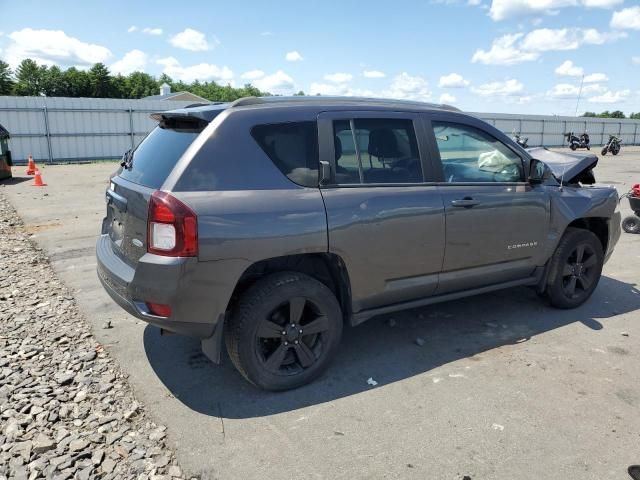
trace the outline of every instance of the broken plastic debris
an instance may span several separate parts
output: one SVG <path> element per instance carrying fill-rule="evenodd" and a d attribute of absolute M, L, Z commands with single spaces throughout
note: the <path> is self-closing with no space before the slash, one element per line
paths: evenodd
<path fill-rule="evenodd" d="M 629 333 L 625 331 L 626 332 L 621 332 L 621 335 L 627 337 L 629 336 Z"/>
<path fill-rule="evenodd" d="M 493 422 L 492 427 L 494 430 L 504 431 L 505 426 L 495 423 L 494 424 Z"/>
<path fill-rule="evenodd" d="M 372 386 L 377 386 L 378 384 L 377 380 L 376 382 L 371 376 L 367 381 L 367 385 L 368 384 Z"/>

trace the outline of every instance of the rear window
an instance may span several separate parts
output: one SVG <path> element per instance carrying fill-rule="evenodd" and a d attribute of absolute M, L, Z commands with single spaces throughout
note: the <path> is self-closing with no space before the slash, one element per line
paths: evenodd
<path fill-rule="evenodd" d="M 135 183 L 156 189 L 160 188 L 181 156 L 200 133 L 201 129 L 183 129 L 175 130 L 158 126 L 144 139 L 134 151 L 128 167 L 123 167 L 119 173 L 120 177 Z"/>
<path fill-rule="evenodd" d="M 318 150 L 317 127 L 316 122 L 297 122 L 295 123 L 287 123 L 260 125 L 253 128 L 251 133 L 257 143 L 284 175 L 297 184 L 309 187 L 318 187 Z"/>

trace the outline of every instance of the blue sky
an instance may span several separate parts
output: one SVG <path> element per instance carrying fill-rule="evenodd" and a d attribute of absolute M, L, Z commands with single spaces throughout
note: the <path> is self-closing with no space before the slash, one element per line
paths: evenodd
<path fill-rule="evenodd" d="M 147 2 L 116 1 L 104 2 L 72 1 L 41 2 L 0 0 L 0 58 L 14 65 L 27 56 L 44 63 L 85 68 L 101 60 L 115 72 L 145 71 L 155 76 L 164 72 L 177 79 L 191 81 L 195 78 L 239 86 L 248 82 L 273 93 L 288 94 L 300 90 L 310 93 L 396 97 L 451 103 L 469 111 L 558 114 L 574 114 L 580 84 L 584 76 L 579 112 L 609 110 L 640 111 L 640 2 L 629 0 L 521 0 L 325 1 Z"/>

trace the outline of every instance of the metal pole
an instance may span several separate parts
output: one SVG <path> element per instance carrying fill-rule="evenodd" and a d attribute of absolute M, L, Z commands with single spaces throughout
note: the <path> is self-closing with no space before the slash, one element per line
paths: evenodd
<path fill-rule="evenodd" d="M 542 119 L 542 124 L 541 141 L 541 145 L 544 145 L 544 141 L 545 127 L 545 119 Z"/>
<path fill-rule="evenodd" d="M 132 116 L 133 111 L 131 107 L 129 109 L 129 113 L 130 133 L 130 144 L 132 151 L 135 145 L 134 133 L 133 114 Z"/>
<path fill-rule="evenodd" d="M 53 159 L 52 151 L 51 138 L 49 126 L 47 107 L 45 105 L 43 108 L 43 112 L 45 127 L 45 133 L 47 142 L 48 152 L 48 163 L 52 163 Z"/>
<path fill-rule="evenodd" d="M 636 144 L 638 143 L 638 137 L 637 139 L 638 130 L 638 123 L 636 123 L 635 128 L 634 135 L 634 139 L 633 143 Z"/>
<path fill-rule="evenodd" d="M 583 75 L 581 79 L 581 81 L 578 96 L 577 98 L 575 115 L 577 118 L 578 114 L 579 102 L 581 97 L 582 89 L 583 89 L 584 75 Z"/>

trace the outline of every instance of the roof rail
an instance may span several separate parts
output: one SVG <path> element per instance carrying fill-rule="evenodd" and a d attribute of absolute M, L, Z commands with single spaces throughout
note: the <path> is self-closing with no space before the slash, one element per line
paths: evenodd
<path fill-rule="evenodd" d="M 246 97 L 240 98 L 234 101 L 230 104 L 230 107 L 242 106 L 258 104 L 265 103 L 264 99 L 265 98 L 261 97 L 249 96 L 251 97 Z"/>
<path fill-rule="evenodd" d="M 429 107 L 452 111 L 461 111 L 457 108 L 450 105 L 438 104 L 409 100 L 360 97 L 338 96 L 271 96 L 267 97 L 244 97 L 236 100 L 230 104 L 230 107 L 246 106 L 273 103 L 313 103 L 334 102 L 357 103 L 397 104 L 401 104 L 411 106 Z"/>

